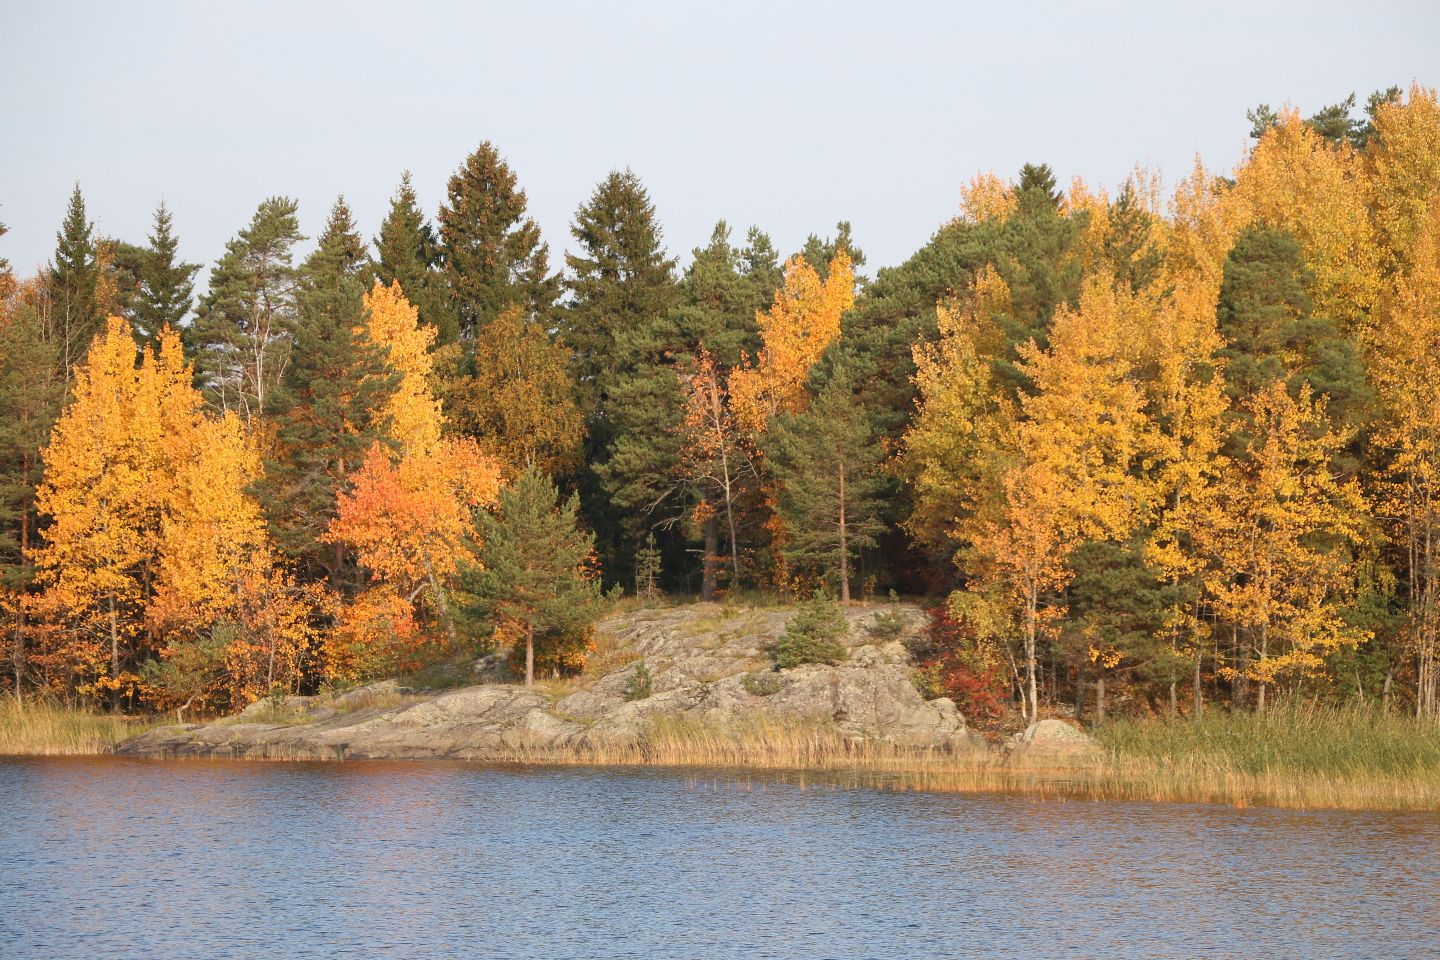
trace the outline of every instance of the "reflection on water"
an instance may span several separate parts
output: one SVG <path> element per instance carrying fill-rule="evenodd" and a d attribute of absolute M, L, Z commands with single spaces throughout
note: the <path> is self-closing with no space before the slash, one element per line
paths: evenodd
<path fill-rule="evenodd" d="M 1210 958 L 1440 957 L 1440 816 L 1414 813 L 1310 812 L 841 788 L 834 779 L 602 768 L 517 767 L 442 762 L 266 763 L 92 759 L 0 761 L 0 958 L 494 957 L 541 958 L 963 957 Z"/>

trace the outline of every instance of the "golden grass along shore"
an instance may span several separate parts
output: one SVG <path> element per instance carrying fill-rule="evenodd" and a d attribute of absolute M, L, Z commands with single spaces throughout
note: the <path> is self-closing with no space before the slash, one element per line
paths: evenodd
<path fill-rule="evenodd" d="M 1440 725 L 1371 711 L 1280 710 L 1266 717 L 1219 714 L 1202 722 L 1124 721 L 1113 723 L 1098 735 L 1107 749 L 1103 757 L 1039 765 L 1013 761 L 999 749 L 980 755 L 847 739 L 831 725 L 770 719 L 759 715 L 722 726 L 681 718 L 657 717 L 637 740 L 592 743 L 572 750 L 517 751 L 490 760 L 571 765 L 641 766 L 812 773 L 848 786 L 968 792 L 1019 792 L 1099 800 L 1172 801 L 1305 808 L 1440 810 Z M 78 755 L 107 753 L 115 742 L 164 724 L 167 718 L 127 718 L 51 704 L 0 702 L 0 755 Z M 316 759 L 315 753 L 293 756 L 271 752 L 270 759 Z"/>
<path fill-rule="evenodd" d="M 166 723 L 165 717 L 129 717 L 91 711 L 41 700 L 28 700 L 19 704 L 11 697 L 0 698 L 0 756 L 11 755 L 65 756 L 103 754 L 120 741 Z"/>

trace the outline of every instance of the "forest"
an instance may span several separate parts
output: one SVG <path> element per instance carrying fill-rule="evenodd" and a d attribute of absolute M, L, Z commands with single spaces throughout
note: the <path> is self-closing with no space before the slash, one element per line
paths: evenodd
<path fill-rule="evenodd" d="M 582 669 L 596 612 L 616 602 L 876 602 L 890 596 L 920 597 L 935 616 L 914 680 L 930 696 L 950 696 L 972 717 L 1073 702 L 1077 712 L 1197 715 L 1209 705 L 1264 712 L 1268 701 L 1361 702 L 1436 717 L 1440 613 L 1440 110 L 1434 90 L 1414 84 L 1303 115 L 1262 106 L 1250 113 L 1251 145 L 1228 174 L 1197 165 L 1164 188 L 1159 171 L 1142 167 L 1112 190 L 1029 163 L 1012 180 L 982 172 L 962 187 L 960 208 L 904 263 L 864 277 L 865 258 L 846 222 L 784 257 L 762 230 L 720 224 L 684 266 L 664 248 L 658 211 L 631 170 L 610 172 L 575 214 L 563 263 L 555 263 L 501 149 L 486 141 L 458 166 L 432 219 L 404 175 L 377 236 L 367 241 L 341 197 L 306 257 L 294 198 L 266 198 L 208 271 L 181 260 L 171 213 L 162 202 L 143 246 L 97 233 L 77 183 L 48 266 L 26 278 L 0 260 L 0 645 L 11 689 L 120 709 L 227 711 L 269 696 L 385 677 L 498 647 L 527 677 Z"/>

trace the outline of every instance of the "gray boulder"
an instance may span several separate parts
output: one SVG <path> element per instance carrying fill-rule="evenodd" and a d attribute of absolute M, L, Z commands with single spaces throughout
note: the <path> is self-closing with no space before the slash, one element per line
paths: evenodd
<path fill-rule="evenodd" d="M 1014 764 L 1031 764 L 1070 763 L 1101 758 L 1106 751 L 1099 743 L 1076 727 L 1057 719 L 1046 719 L 1031 724 L 1023 731 L 1013 735 L 1006 741 L 1005 748 L 1010 762 Z"/>

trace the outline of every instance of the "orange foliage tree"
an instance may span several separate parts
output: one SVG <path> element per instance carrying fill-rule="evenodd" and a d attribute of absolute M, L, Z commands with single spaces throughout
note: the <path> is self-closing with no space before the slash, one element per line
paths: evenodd
<path fill-rule="evenodd" d="M 828 276 L 823 282 L 814 268 L 799 255 L 786 263 L 784 285 L 777 291 L 770 311 L 756 313 L 765 345 L 753 364 L 735 369 L 729 378 L 729 389 L 735 414 L 742 427 L 757 434 L 763 431 L 773 416 L 782 411 L 797 413 L 804 409 L 808 396 L 805 386 L 811 369 L 828 347 L 840 337 L 840 316 L 854 305 L 854 269 L 848 254 L 842 250 L 830 262 Z"/>
<path fill-rule="evenodd" d="M 719 561 L 714 522 L 717 496 L 728 527 L 732 576 L 737 583 L 740 575 L 736 515 L 738 499 L 756 476 L 753 442 L 733 417 L 727 385 L 717 370 L 713 357 L 703 347 L 696 363 L 678 375 L 685 398 L 685 416 L 681 424 L 681 469 L 689 481 L 702 487 L 704 493 L 696 509 L 694 519 L 706 532 L 701 594 L 704 601 L 712 600 L 716 589 L 716 569 Z"/>
<path fill-rule="evenodd" d="M 473 537 L 472 510 L 495 502 L 501 480 L 500 466 L 470 438 L 441 439 L 442 409 L 429 390 L 431 328 L 419 326 L 417 310 L 406 301 L 397 283 L 388 288 L 377 284 L 365 302 L 369 310 L 368 334 L 374 342 L 388 348 L 390 363 L 402 376 L 389 405 L 389 428 L 395 451 L 376 443 L 337 501 L 337 514 L 321 540 L 349 544 L 373 577 L 372 586 L 341 612 L 326 647 L 327 671 L 335 678 L 352 678 L 417 667 L 434 638 L 423 628 L 414 603 L 426 593 L 437 619 L 452 642 L 455 637 L 448 587 L 466 539 Z"/>

